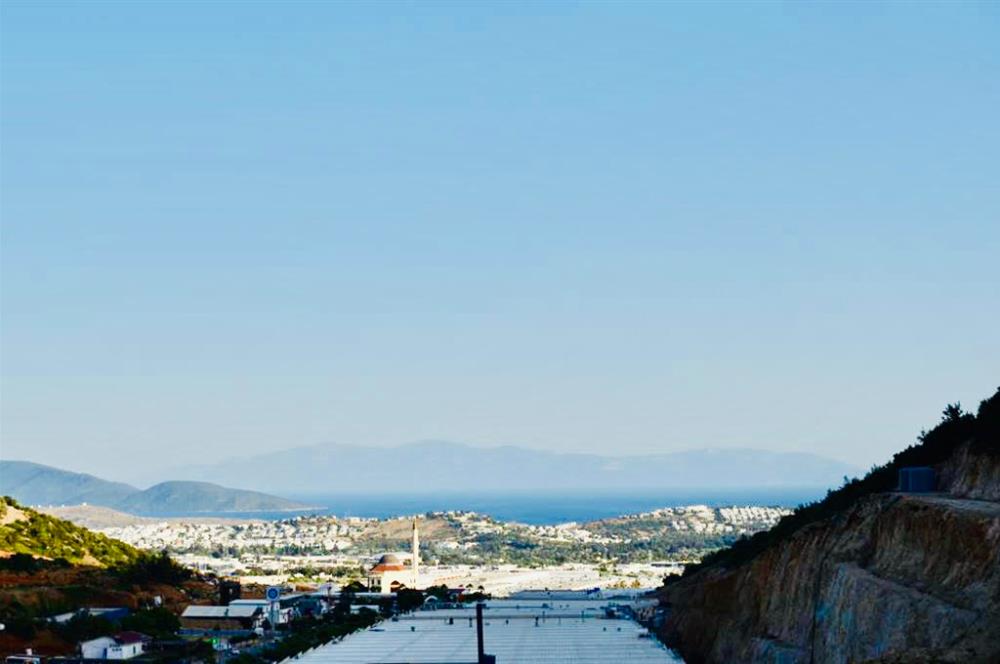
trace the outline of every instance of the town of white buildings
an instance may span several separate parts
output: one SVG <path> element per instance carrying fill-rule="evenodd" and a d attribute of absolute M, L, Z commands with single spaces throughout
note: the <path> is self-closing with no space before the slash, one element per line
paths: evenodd
<path fill-rule="evenodd" d="M 658 585 L 664 575 L 736 538 L 769 528 L 790 511 L 782 508 L 755 506 L 712 507 L 700 505 L 664 509 L 592 522 L 534 525 L 506 522 L 473 512 L 439 512 L 419 515 L 424 583 L 483 587 L 489 592 L 500 595 L 526 588 L 645 587 Z M 127 525 L 98 528 L 103 533 L 145 549 L 166 550 L 184 564 L 222 575 L 241 577 L 245 582 L 273 583 L 363 580 L 387 553 L 394 557 L 388 564 L 409 566 L 413 558 L 410 543 L 413 517 L 382 519 L 353 517 L 305 516 L 276 521 L 256 520 L 139 520 Z"/>

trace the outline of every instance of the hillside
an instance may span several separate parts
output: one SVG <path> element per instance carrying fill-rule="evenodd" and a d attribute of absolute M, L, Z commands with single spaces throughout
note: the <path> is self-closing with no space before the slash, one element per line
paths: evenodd
<path fill-rule="evenodd" d="M 258 492 L 239 489 L 230 489 L 206 482 L 184 481 L 170 481 L 158 484 L 148 489 L 128 496 L 117 505 L 117 509 L 125 512 L 143 515 L 168 515 L 195 514 L 201 512 L 233 512 L 290 511 L 309 507 L 304 504 Z"/>
<path fill-rule="evenodd" d="M 744 449 L 711 449 L 642 456 L 612 456 L 554 453 L 511 446 L 479 447 L 445 441 L 426 441 L 394 447 L 369 447 L 341 444 L 318 445 L 229 460 L 215 465 L 175 469 L 171 474 L 188 479 L 221 481 L 232 486 L 252 488 L 266 478 L 269 489 L 301 495 L 340 492 L 365 492 L 422 493 L 442 491 L 501 492 L 532 490 L 631 490 L 646 488 L 671 488 L 724 489 L 792 486 L 824 488 L 840 484 L 845 476 L 855 476 L 859 469 L 837 461 L 810 454 Z M 337 478 L 333 489 L 330 477 Z"/>
<path fill-rule="evenodd" d="M 41 513 L 48 514 L 54 517 L 70 521 L 78 525 L 92 530 L 110 527 L 116 527 L 146 523 L 154 519 L 147 517 L 142 517 L 105 507 L 86 504 L 79 505 L 44 507 L 37 508 Z"/>
<path fill-rule="evenodd" d="M 76 651 L 84 630 L 111 630 L 112 626 L 99 621 L 53 625 L 45 617 L 89 606 L 118 606 L 130 608 L 137 621 L 134 628 L 145 624 L 137 614 L 164 610 L 176 614 L 193 601 L 208 602 L 216 592 L 210 583 L 175 563 L 168 555 L 152 553 L 21 505 L 6 497 L 0 499 L 0 625 L 0 657 L 30 648 L 43 655 L 70 655 Z M 155 604 L 162 604 L 163 609 L 148 609 Z M 87 631 L 92 636 L 109 633 Z"/>
<path fill-rule="evenodd" d="M 72 564 L 86 564 L 106 566 L 119 566 L 133 563 L 141 557 L 139 550 L 125 543 L 91 531 L 67 521 L 50 516 L 22 506 L 9 498 L 2 497 L 0 504 L 0 557 L 12 554 L 26 554 L 50 560 L 63 560 Z"/>
<path fill-rule="evenodd" d="M 0 460 L 0 494 L 8 495 L 25 505 L 68 505 L 91 504 L 139 515 L 182 515 L 212 512 L 288 511 L 309 508 L 305 504 L 272 495 L 239 489 L 232 489 L 205 482 L 170 481 L 161 483 L 144 490 L 126 484 L 104 480 L 90 475 L 72 472 L 30 462 Z"/>
<path fill-rule="evenodd" d="M 782 661 L 790 664 L 836 662 L 991 662 L 1000 660 L 1000 501 L 1000 390 L 981 404 L 976 416 L 949 406 L 942 422 L 885 465 L 829 494 L 824 501 L 798 509 L 769 531 L 755 535 L 689 568 L 682 579 L 667 584 L 660 593 L 666 614 L 660 635 L 690 662 L 737 662 Z M 929 495 L 895 492 L 899 467 L 933 465 L 938 475 L 938 492 Z"/>
<path fill-rule="evenodd" d="M 12 461 L 0 460 L 0 493 L 15 497 L 19 502 L 28 505 L 77 504 L 87 503 L 110 506 L 116 504 L 139 490 L 125 483 L 107 481 L 88 474 L 71 472 L 40 464 L 24 461 Z"/>

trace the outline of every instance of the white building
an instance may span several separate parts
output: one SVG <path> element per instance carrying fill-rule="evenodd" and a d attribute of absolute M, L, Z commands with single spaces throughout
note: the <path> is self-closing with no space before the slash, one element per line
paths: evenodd
<path fill-rule="evenodd" d="M 81 656 L 85 659 L 126 660 L 140 655 L 144 652 L 146 639 L 143 635 L 133 632 L 127 632 L 111 637 L 101 637 L 80 643 Z"/>
<path fill-rule="evenodd" d="M 420 584 L 419 563 L 419 535 L 417 522 L 415 518 L 412 525 L 412 548 L 408 568 L 404 562 L 405 554 L 401 554 L 403 558 L 395 554 L 390 553 L 383 555 L 371 569 L 368 574 L 368 589 L 386 593 L 395 592 L 401 588 L 418 589 Z"/>

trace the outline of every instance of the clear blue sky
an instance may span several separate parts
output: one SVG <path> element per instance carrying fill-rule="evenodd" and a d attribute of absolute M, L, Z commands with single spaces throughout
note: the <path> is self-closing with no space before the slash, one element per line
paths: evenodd
<path fill-rule="evenodd" d="M 51 3 L 2 3 L 2 454 L 123 478 L 137 465 L 173 465 L 327 441 L 390 445 L 425 438 L 627 454 L 729 445 L 811 451 L 868 466 L 904 446 L 952 400 L 973 406 L 1000 383 L 1000 5 L 951 3 L 627 4 Z"/>

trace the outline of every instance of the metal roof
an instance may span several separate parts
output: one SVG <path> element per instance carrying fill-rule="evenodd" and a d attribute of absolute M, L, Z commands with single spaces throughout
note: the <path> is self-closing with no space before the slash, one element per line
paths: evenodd
<path fill-rule="evenodd" d="M 214 606 L 190 605 L 183 612 L 181 617 L 188 618 L 250 618 L 262 611 L 260 607 L 256 605 Z"/>
<path fill-rule="evenodd" d="M 594 602 L 563 602 L 570 605 L 542 610 L 539 602 L 509 602 L 490 602 L 484 615 L 485 652 L 495 655 L 499 664 L 605 664 L 610 661 L 659 663 L 663 664 L 682 661 L 648 635 L 645 629 L 630 620 L 605 619 Z M 374 664 L 406 662 L 413 664 L 466 664 L 477 661 L 476 629 L 469 619 L 474 616 L 474 608 L 470 608 L 418 612 L 401 616 L 397 622 L 385 621 L 370 629 L 350 635 L 341 641 L 323 646 L 299 656 L 295 664 Z"/>

